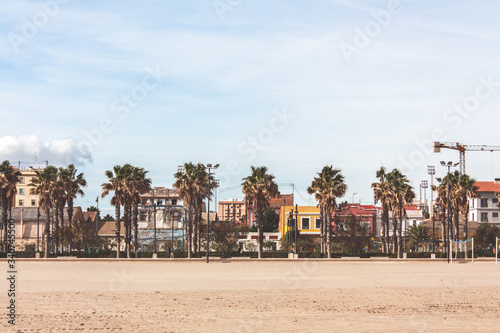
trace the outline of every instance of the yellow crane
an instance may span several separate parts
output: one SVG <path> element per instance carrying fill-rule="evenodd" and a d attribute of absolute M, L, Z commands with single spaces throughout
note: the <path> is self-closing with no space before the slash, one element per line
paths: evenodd
<path fill-rule="evenodd" d="M 482 145 L 464 145 L 457 142 L 439 142 L 437 141 L 433 143 L 434 153 L 440 153 L 442 148 L 450 149 L 454 150 L 458 150 L 460 154 L 460 173 L 465 175 L 465 151 L 489 151 L 491 152 L 496 151 L 500 151 L 500 146 Z"/>

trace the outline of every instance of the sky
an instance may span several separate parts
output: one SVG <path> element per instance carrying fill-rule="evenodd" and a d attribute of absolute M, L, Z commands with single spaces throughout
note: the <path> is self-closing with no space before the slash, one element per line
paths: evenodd
<path fill-rule="evenodd" d="M 93 1 L 47 0 L 39 1 L 1 0 L 0 23 L 0 159 L 22 167 L 44 165 L 65 166 L 73 162 L 88 181 L 84 197 L 76 201 L 84 208 L 94 204 L 107 169 L 127 163 L 147 169 L 154 186 L 172 187 L 177 166 L 186 162 L 220 164 L 214 175 L 221 181 L 217 199 L 243 198 L 240 185 L 252 166 L 267 166 L 284 194 L 294 192 L 298 205 L 316 205 L 306 191 L 313 178 L 326 164 L 341 169 L 348 187 L 343 200 L 373 204 L 371 185 L 379 168 L 401 169 L 411 181 L 419 198 L 421 180 L 430 180 L 426 166 L 435 164 L 437 178 L 446 173 L 439 161 L 459 161 L 458 151 L 448 150 L 433 154 L 432 141 L 458 142 L 469 145 L 499 145 L 500 73 L 500 22 L 497 17 L 500 5 L 497 1 L 406 1 L 291 0 Z M 477 180 L 492 180 L 500 175 L 500 152 L 467 152 L 466 172 Z M 108 196 L 98 203 L 105 212 L 112 213 Z"/>

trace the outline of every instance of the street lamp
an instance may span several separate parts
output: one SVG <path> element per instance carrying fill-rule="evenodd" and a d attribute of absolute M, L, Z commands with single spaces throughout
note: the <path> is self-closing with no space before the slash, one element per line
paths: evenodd
<path fill-rule="evenodd" d="M 154 218 L 153 216 L 154 234 L 154 257 L 156 258 L 157 253 L 156 246 L 156 204 L 153 200 Z M 154 201 L 154 198 L 153 199 Z"/>
<path fill-rule="evenodd" d="M 354 197 L 357 193 L 358 192 L 354 192 L 352 195 L 352 203 L 354 203 Z"/>
<path fill-rule="evenodd" d="M 432 226 L 433 230 L 432 235 L 432 240 L 433 248 L 432 250 L 434 254 L 435 252 L 435 221 L 434 212 L 433 193 L 434 189 L 433 188 L 433 177 L 435 173 L 435 167 L 430 165 L 428 167 L 428 174 L 431 175 L 431 193 L 430 208 L 430 212 L 432 220 Z"/>
<path fill-rule="evenodd" d="M 295 212 L 295 243 L 294 254 L 297 254 L 298 232 L 298 206 L 296 203 Z"/>
<path fill-rule="evenodd" d="M 447 232 L 448 236 L 447 242 L 445 242 L 447 254 L 447 263 L 449 263 L 451 254 L 449 249 L 451 242 L 451 217 L 450 210 L 451 212 L 450 199 L 450 169 L 451 167 L 455 167 L 460 163 L 454 163 L 451 161 L 447 162 L 441 161 L 441 165 L 447 167 L 447 184 L 448 182 L 447 189 L 447 222 L 448 228 Z"/>
<path fill-rule="evenodd" d="M 202 164 L 201 165 L 203 168 L 208 169 L 208 183 L 207 204 L 207 221 L 206 248 L 206 263 L 209 263 L 209 249 L 210 221 L 210 203 L 211 183 L 211 174 L 210 170 L 212 169 L 216 169 L 221 165 L 219 164 L 214 164 L 216 165 L 208 164 L 206 166 Z"/>
<path fill-rule="evenodd" d="M 291 227 L 293 226 L 293 209 L 289 212 L 288 225 L 288 229 L 287 227 L 288 232 L 287 234 L 289 246 L 289 253 L 292 253 L 292 234 L 290 228 Z"/>

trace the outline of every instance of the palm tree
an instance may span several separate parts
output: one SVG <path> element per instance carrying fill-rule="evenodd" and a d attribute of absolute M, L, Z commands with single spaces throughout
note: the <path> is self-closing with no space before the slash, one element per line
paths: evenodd
<path fill-rule="evenodd" d="M 57 179 L 57 168 L 49 165 L 41 171 L 35 171 L 36 176 L 32 178 L 32 182 L 30 185 L 34 187 L 30 191 L 31 194 L 36 194 L 40 195 L 39 206 L 40 204 L 41 209 L 45 211 L 46 219 L 44 231 L 44 249 L 45 253 L 43 257 L 48 258 L 49 250 L 49 244 L 51 239 L 50 228 L 50 211 L 54 204 L 54 198 L 53 193 Z"/>
<path fill-rule="evenodd" d="M 469 199 L 479 197 L 478 188 L 475 184 L 477 181 L 466 174 L 461 174 L 459 178 L 459 185 L 457 194 L 458 200 L 457 199 L 459 210 L 463 217 L 463 223 L 464 237 L 466 241 L 468 238 L 468 225 L 469 203 Z"/>
<path fill-rule="evenodd" d="M 397 256 L 400 259 L 402 251 L 402 226 L 406 213 L 405 205 L 411 204 L 415 196 L 413 189 L 405 175 L 401 173 L 398 169 L 393 169 L 387 176 L 391 189 L 391 205 L 393 213 L 394 224 L 393 233 L 393 239 L 397 236 L 397 247 L 398 251 Z M 395 247 L 394 242 L 393 245 Z"/>
<path fill-rule="evenodd" d="M 112 170 L 106 170 L 105 175 L 109 180 L 101 185 L 102 191 L 101 197 L 103 198 L 107 196 L 111 192 L 115 192 L 111 200 L 111 205 L 115 206 L 116 239 L 117 253 L 117 258 L 121 257 L 120 256 L 121 232 L 120 234 L 121 224 L 120 216 L 121 210 L 121 206 L 125 201 L 126 190 L 124 181 L 126 174 L 128 166 L 124 165 L 123 167 L 119 165 L 115 165 Z"/>
<path fill-rule="evenodd" d="M 208 174 L 202 164 L 194 164 L 190 162 L 184 164 L 180 170 L 173 175 L 176 179 L 173 186 L 179 190 L 179 196 L 187 207 L 187 217 L 186 221 L 187 225 L 187 250 L 188 258 L 190 258 L 193 250 L 198 251 L 198 225 L 201 220 L 201 213 L 204 199 L 209 197 L 209 193 L 213 190 L 208 188 Z"/>
<path fill-rule="evenodd" d="M 132 233 L 131 228 L 133 224 L 134 236 L 134 250 L 137 254 L 138 246 L 138 216 L 139 212 L 138 207 L 140 203 L 140 199 L 141 195 L 148 192 L 152 190 L 151 186 L 152 180 L 146 177 L 147 171 L 142 168 L 137 167 L 133 167 L 131 174 L 127 177 L 126 182 L 127 193 L 130 198 L 129 202 L 131 206 L 131 221 L 127 222 L 128 232 L 128 239 L 126 240 L 127 246 L 127 257 L 130 258 L 130 240 Z"/>
<path fill-rule="evenodd" d="M 390 184 L 388 183 L 386 171 L 384 167 L 382 167 L 377 171 L 376 176 L 379 180 L 378 182 L 372 184 L 371 186 L 374 192 L 375 204 L 380 200 L 382 207 L 382 221 L 381 225 L 382 229 L 382 245 L 384 253 L 389 254 L 389 212 L 391 209 L 391 191 Z"/>
<path fill-rule="evenodd" d="M 411 226 L 408 230 L 408 234 L 410 244 L 415 248 L 418 248 L 421 243 L 429 241 L 431 238 L 431 232 L 429 228 L 425 226 L 421 225 L 417 225 L 415 226 Z"/>
<path fill-rule="evenodd" d="M 19 180 L 18 177 L 22 174 L 12 166 L 9 161 L 5 160 L 0 165 L 0 201 L 2 210 L 2 214 L 1 219 L 3 226 L 3 238 L 4 252 L 7 252 L 8 248 L 7 245 L 8 235 L 7 231 L 8 223 L 8 211 L 11 206 L 16 194 L 16 185 Z"/>
<path fill-rule="evenodd" d="M 67 204 L 67 209 L 70 229 L 71 231 L 74 203 L 74 199 L 79 195 L 83 197 L 84 193 L 81 187 L 86 187 L 87 183 L 84 177 L 83 173 L 77 174 L 77 170 L 73 164 L 69 164 L 65 169 L 58 169 L 61 176 L 65 193 L 65 200 Z"/>
<path fill-rule="evenodd" d="M 323 211 L 322 225 L 323 235 L 322 240 L 324 250 L 326 248 L 328 258 L 331 258 L 332 219 L 334 213 L 338 206 L 337 203 L 337 198 L 342 197 L 345 193 L 347 189 L 344 178 L 340 170 L 327 165 L 318 173 L 318 177 L 314 178 L 308 190 L 308 194 L 314 194 L 320 208 L 320 212 Z"/>
<path fill-rule="evenodd" d="M 268 172 L 268 168 L 264 166 L 258 167 L 251 166 L 251 175 L 243 179 L 242 187 L 242 191 L 246 198 L 246 200 L 255 213 L 257 225 L 258 237 L 258 258 L 262 258 L 263 234 L 263 217 L 264 211 L 270 206 L 270 199 L 278 194 L 278 186 L 274 180 L 275 176 L 266 172 Z"/>

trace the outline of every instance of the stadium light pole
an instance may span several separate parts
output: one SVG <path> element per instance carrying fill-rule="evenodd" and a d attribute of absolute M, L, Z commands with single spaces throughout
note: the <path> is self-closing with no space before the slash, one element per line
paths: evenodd
<path fill-rule="evenodd" d="M 433 247 L 433 253 L 435 253 L 435 221 L 434 212 L 433 193 L 434 189 L 433 188 L 433 177 L 435 173 L 435 166 L 428 165 L 428 173 L 431 177 L 431 193 L 430 208 L 430 212 L 432 220 L 433 236 L 432 235 Z"/>
<path fill-rule="evenodd" d="M 446 162 L 442 161 L 441 160 L 441 165 L 447 167 L 447 224 L 448 228 L 447 233 L 448 239 L 446 243 L 447 253 L 447 263 L 449 263 L 451 254 L 450 252 L 451 236 L 451 217 L 450 210 L 451 212 L 450 195 L 450 189 L 451 191 L 450 184 L 451 186 L 450 177 L 450 171 L 451 167 L 455 167 L 460 163 L 454 163 L 451 161 Z"/>
<path fill-rule="evenodd" d="M 207 223 L 206 244 L 206 263 L 209 263 L 209 245 L 210 225 L 210 204 L 211 182 L 211 169 L 216 169 L 221 165 L 219 164 L 214 164 L 216 165 L 209 164 L 205 165 L 201 164 L 202 167 L 208 170 L 208 183 L 207 204 Z"/>

